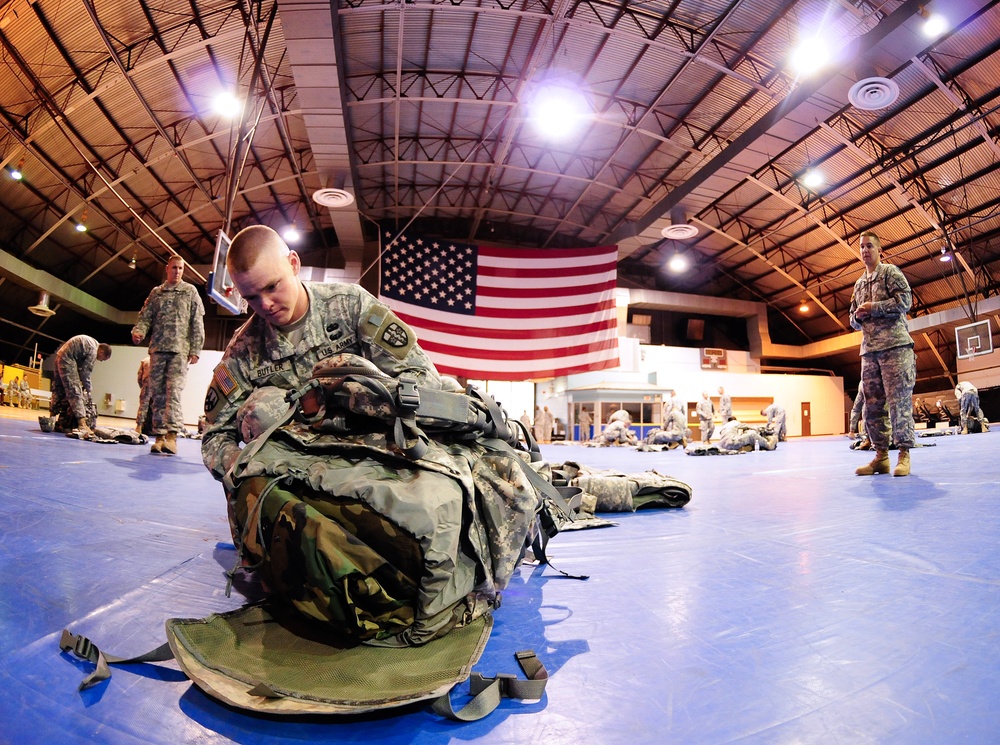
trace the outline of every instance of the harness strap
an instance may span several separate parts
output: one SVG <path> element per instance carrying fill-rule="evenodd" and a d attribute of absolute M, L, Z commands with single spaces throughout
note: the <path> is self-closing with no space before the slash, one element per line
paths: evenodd
<path fill-rule="evenodd" d="M 126 664 L 146 662 L 159 662 L 173 659 L 174 655 L 168 643 L 163 644 L 148 652 L 132 657 L 125 658 L 103 653 L 98 647 L 85 637 L 71 633 L 68 629 L 63 629 L 59 644 L 61 650 L 69 652 L 80 658 L 96 663 L 96 669 L 81 682 L 78 689 L 82 690 L 111 677 L 111 672 L 108 664 Z"/>
<path fill-rule="evenodd" d="M 452 705 L 449 694 L 442 696 L 433 703 L 432 708 L 437 714 L 456 721 L 470 722 L 482 719 L 496 709 L 503 698 L 520 699 L 539 699 L 543 696 L 548 677 L 547 671 L 532 649 L 515 652 L 515 658 L 528 679 L 522 680 L 511 674 L 501 673 L 492 678 L 487 678 L 476 672 L 472 673 L 469 680 L 472 699 L 456 712 Z"/>

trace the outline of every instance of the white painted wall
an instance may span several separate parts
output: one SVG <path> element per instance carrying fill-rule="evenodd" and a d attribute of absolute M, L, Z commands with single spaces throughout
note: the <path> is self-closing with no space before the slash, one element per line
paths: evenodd
<path fill-rule="evenodd" d="M 96 362 L 92 378 L 93 397 L 101 416 L 118 416 L 134 422 L 138 405 L 139 390 L 136 379 L 140 361 L 149 354 L 145 346 L 112 346 L 112 358 L 104 362 Z M 196 364 L 190 365 L 182 400 L 184 423 L 192 428 L 196 427 L 199 416 L 203 414 L 205 396 L 215 368 L 222 357 L 222 351 L 204 350 Z M 124 398 L 125 408 L 123 413 L 116 413 L 114 408 L 115 402 Z M 105 406 L 106 393 L 111 393 L 111 406 Z"/>
<path fill-rule="evenodd" d="M 702 390 L 707 390 L 714 398 L 720 385 L 732 396 L 769 396 L 786 410 L 788 436 L 800 436 L 802 429 L 802 402 L 810 403 L 811 435 L 843 434 L 845 430 L 845 404 L 849 410 L 842 378 L 828 375 L 780 374 L 761 373 L 759 364 L 746 352 L 728 351 L 728 369 L 724 371 L 702 370 L 700 349 L 643 345 L 637 370 L 616 369 L 572 376 L 538 385 L 536 400 L 541 404 L 548 405 L 555 415 L 567 422 L 568 404 L 564 390 L 597 387 L 613 388 L 640 385 L 650 385 L 663 389 L 675 389 L 682 400 L 689 402 L 700 400 Z"/>

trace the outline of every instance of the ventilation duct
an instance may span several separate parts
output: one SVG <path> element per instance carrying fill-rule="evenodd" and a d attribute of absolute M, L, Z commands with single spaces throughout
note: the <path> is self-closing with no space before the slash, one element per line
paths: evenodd
<path fill-rule="evenodd" d="M 328 208 L 342 208 L 347 207 L 354 203 L 355 199 L 353 194 L 343 189 L 333 188 L 323 188 L 314 192 L 312 196 L 314 202 Z"/>
<path fill-rule="evenodd" d="M 28 310 L 35 315 L 42 317 L 49 317 L 55 314 L 55 311 L 49 307 L 49 299 L 50 297 L 48 292 L 43 291 L 40 292 L 37 304 L 29 307 Z"/>
<path fill-rule="evenodd" d="M 899 95 L 898 85 L 892 80 L 884 77 L 878 76 L 874 68 L 868 67 L 859 68 L 857 73 L 858 81 L 849 90 L 848 97 L 850 104 L 857 109 L 868 111 L 880 110 L 891 106 L 897 99 Z"/>
<path fill-rule="evenodd" d="M 661 234 L 665 239 L 680 240 L 684 240 L 694 238 L 698 233 L 698 228 L 689 223 L 683 207 L 678 206 L 671 209 L 671 224 L 661 230 Z"/>

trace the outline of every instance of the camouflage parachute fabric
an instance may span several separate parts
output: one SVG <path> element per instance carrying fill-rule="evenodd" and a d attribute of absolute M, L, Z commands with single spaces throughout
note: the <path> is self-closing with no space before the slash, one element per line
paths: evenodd
<path fill-rule="evenodd" d="M 691 500 L 692 490 L 688 484 L 652 470 L 638 473 L 626 473 L 609 469 L 591 469 L 574 462 L 566 462 L 560 465 L 553 466 L 553 470 L 564 475 L 569 485 L 579 487 L 586 494 L 593 495 L 596 499 L 595 512 L 629 512 L 641 509 L 683 507 Z"/>
<path fill-rule="evenodd" d="M 399 455 L 385 431 L 347 437 L 318 433 L 304 423 L 293 422 L 277 430 L 240 468 L 229 498 L 231 526 L 248 564 L 259 567 L 269 588 L 304 614 L 370 643 L 403 646 L 424 643 L 482 615 L 494 607 L 521 557 L 540 499 L 511 454 L 491 452 L 475 441 L 447 444 L 429 439 L 426 453 L 417 461 Z"/>

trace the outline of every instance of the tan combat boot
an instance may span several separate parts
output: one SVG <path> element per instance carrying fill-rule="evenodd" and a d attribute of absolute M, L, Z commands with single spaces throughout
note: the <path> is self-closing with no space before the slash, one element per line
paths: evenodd
<path fill-rule="evenodd" d="M 900 477 L 910 475 L 910 455 L 908 449 L 900 449 L 899 452 L 897 464 L 893 472 L 893 477 Z"/>
<path fill-rule="evenodd" d="M 172 432 L 168 432 L 165 436 L 161 451 L 163 453 L 172 455 L 177 453 L 176 433 Z"/>
<path fill-rule="evenodd" d="M 875 457 L 869 464 L 860 467 L 856 469 L 856 475 L 888 474 L 890 470 L 890 462 L 887 450 L 877 450 Z"/>
<path fill-rule="evenodd" d="M 162 453 L 164 444 L 165 444 L 163 435 L 156 435 L 155 441 L 150 450 L 151 453 Z"/>

